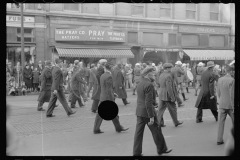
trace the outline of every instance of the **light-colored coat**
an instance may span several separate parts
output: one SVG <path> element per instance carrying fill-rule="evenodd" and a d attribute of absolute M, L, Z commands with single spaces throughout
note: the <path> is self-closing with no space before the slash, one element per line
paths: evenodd
<path fill-rule="evenodd" d="M 225 75 L 225 76 L 220 78 L 218 81 L 217 89 L 217 93 L 219 98 L 219 108 L 224 109 L 234 109 L 234 107 L 231 102 L 230 94 L 234 81 L 234 79 L 229 75 Z"/>

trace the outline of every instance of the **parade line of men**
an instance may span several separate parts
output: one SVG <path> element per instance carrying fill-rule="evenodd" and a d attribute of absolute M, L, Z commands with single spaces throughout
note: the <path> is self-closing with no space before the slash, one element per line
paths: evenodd
<path fill-rule="evenodd" d="M 177 117 L 177 112 L 176 101 L 179 107 L 183 105 L 178 93 L 181 93 L 185 102 L 187 100 L 183 90 L 183 79 L 179 78 L 186 73 L 181 68 L 182 63 L 177 60 L 175 68 L 171 63 L 165 63 L 163 66 L 163 70 L 159 77 L 155 78 L 155 68 L 149 65 L 141 69 L 140 65 L 136 63 L 135 78 L 135 85 L 133 89 L 133 96 L 137 91 L 137 104 L 136 111 L 137 121 L 134 139 L 133 156 L 142 156 L 142 144 L 145 125 L 147 125 L 152 133 L 153 138 L 156 145 L 158 154 L 170 153 L 172 149 L 167 147 L 165 140 L 162 133 L 161 127 L 165 127 L 163 116 L 165 109 L 168 108 L 169 112 L 176 127 L 184 123 L 183 121 L 179 121 Z M 224 143 L 223 138 L 224 125 L 227 113 L 232 118 L 232 122 L 234 122 L 234 105 L 233 101 L 234 93 L 234 80 L 231 76 L 234 71 L 232 67 L 228 66 L 226 69 L 227 74 L 224 77 L 217 79 L 215 74 L 213 73 L 214 63 L 215 62 L 209 61 L 205 69 L 198 69 L 198 75 L 197 79 L 198 83 L 196 89 L 196 94 L 199 87 L 201 86 L 201 90 L 198 96 L 195 106 L 197 109 L 196 123 L 202 122 L 202 109 L 210 109 L 218 122 L 217 101 L 215 85 L 217 80 L 218 82 L 217 94 L 220 100 L 220 117 L 219 130 L 217 144 L 219 145 Z M 54 117 L 53 112 L 54 108 L 57 107 L 56 102 L 58 99 L 64 108 L 68 116 L 69 116 L 77 112 L 70 109 L 75 108 L 76 100 L 79 104 L 79 106 L 83 106 L 82 101 L 87 101 L 87 96 L 86 96 L 83 88 L 86 83 L 82 67 L 76 63 L 73 75 L 72 75 L 70 84 L 71 94 L 70 100 L 71 104 L 71 108 L 68 105 L 63 89 L 63 73 L 61 69 L 63 65 L 62 60 L 56 58 L 54 67 L 52 67 L 50 61 L 46 61 L 45 69 L 43 71 L 41 75 L 41 91 L 38 100 L 38 111 L 45 111 L 42 107 L 44 102 L 49 102 L 46 117 Z M 97 113 L 93 129 L 93 134 L 99 134 L 104 132 L 100 130 L 102 119 L 97 112 L 100 103 L 107 100 L 111 101 L 115 101 L 115 98 L 121 98 L 125 106 L 130 103 L 127 100 L 127 95 L 124 84 L 124 77 L 122 71 L 121 73 L 122 64 L 120 63 L 115 66 L 111 63 L 104 59 L 99 60 L 99 67 L 90 71 L 90 82 L 89 86 L 93 87 L 92 99 L 93 101 L 91 109 L 93 113 Z M 118 116 L 112 120 L 117 132 L 125 131 L 129 129 L 120 125 L 119 116 Z M 159 92 L 156 92 L 155 84 L 158 84 Z M 156 98 L 157 94 L 159 98 L 159 104 L 156 103 Z M 89 95 L 91 88 L 87 88 L 87 95 Z"/>

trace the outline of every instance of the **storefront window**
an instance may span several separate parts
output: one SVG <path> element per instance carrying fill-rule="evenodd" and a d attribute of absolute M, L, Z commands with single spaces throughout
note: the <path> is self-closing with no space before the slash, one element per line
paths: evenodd
<path fill-rule="evenodd" d="M 169 18 L 171 18 L 171 4 L 166 4 L 162 3 L 161 5 L 160 3 L 160 17 Z"/>

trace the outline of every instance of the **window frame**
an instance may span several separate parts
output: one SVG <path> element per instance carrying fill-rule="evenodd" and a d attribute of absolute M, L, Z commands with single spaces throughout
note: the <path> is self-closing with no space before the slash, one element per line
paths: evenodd
<path fill-rule="evenodd" d="M 146 12 L 145 10 L 146 8 L 145 4 L 138 4 L 134 3 L 129 5 L 131 5 L 131 17 L 147 17 L 145 16 Z M 138 6 L 143 7 L 143 12 L 142 16 L 137 15 L 133 15 L 132 12 L 132 6 Z"/>
<path fill-rule="evenodd" d="M 162 7 L 160 3 L 160 18 L 171 19 L 172 19 L 173 13 L 172 14 L 173 8 L 173 4 L 171 3 L 170 2 L 170 17 L 162 17 L 161 14 L 161 9 L 169 9 L 169 8 L 165 7 Z"/>
<path fill-rule="evenodd" d="M 78 3 L 77 2 L 78 6 L 78 10 L 77 11 L 75 10 L 69 10 L 64 8 L 66 3 L 62 3 L 63 6 L 62 7 L 63 12 L 76 12 L 74 13 L 78 12 L 82 13 L 82 4 Z M 74 3 L 69 3 L 72 4 L 76 4 Z"/>
<path fill-rule="evenodd" d="M 112 8 L 113 6 L 113 14 L 112 15 L 110 14 L 101 14 L 100 11 L 100 2 L 98 6 L 99 8 L 99 13 L 97 14 L 105 16 L 106 15 L 114 16 L 115 14 L 115 3 L 109 3 L 113 5 Z M 105 4 L 104 2 L 103 4 Z"/>
<path fill-rule="evenodd" d="M 186 3 L 186 9 L 185 7 L 186 13 L 186 20 L 193 20 L 197 21 L 198 13 L 198 4 L 193 3 L 196 5 L 196 10 L 193 10 L 187 9 L 187 4 L 189 3 Z M 187 11 L 193 11 L 191 12 L 195 11 L 195 19 L 188 19 L 187 16 Z"/>
<path fill-rule="evenodd" d="M 210 13 L 209 20 L 213 22 L 221 22 L 220 21 L 220 10 L 221 6 L 219 5 L 222 3 L 210 3 Z M 211 4 L 218 4 L 218 19 L 217 21 L 215 20 L 211 20 L 211 13 L 217 13 L 217 12 L 211 11 Z"/>
<path fill-rule="evenodd" d="M 19 10 L 17 9 L 21 10 L 21 7 L 17 8 L 12 8 L 12 4 L 16 4 L 14 3 L 6 3 L 7 10 L 8 9 L 10 9 Z M 27 9 L 26 8 L 25 4 L 26 5 L 27 4 L 23 3 L 23 10 Z M 7 6 L 11 5 L 10 6 L 10 7 Z"/>
<path fill-rule="evenodd" d="M 31 41 L 30 42 L 35 42 L 36 41 L 35 38 L 35 29 L 33 28 L 23 28 L 26 29 L 31 29 L 31 35 L 34 37 L 24 37 L 24 41 L 24 42 L 28 42 L 29 41 L 25 41 L 25 38 L 31 38 Z M 16 36 L 17 36 L 17 38 L 17 42 L 21 42 L 21 37 L 18 37 L 17 34 L 18 36 L 18 34 L 21 34 L 21 28 L 17 27 L 16 26 L 16 31 L 17 35 Z M 18 31 L 18 29 L 20 29 L 20 33 Z M 20 41 L 18 41 L 18 38 L 20 38 Z M 25 35 L 25 30 L 24 33 Z"/>

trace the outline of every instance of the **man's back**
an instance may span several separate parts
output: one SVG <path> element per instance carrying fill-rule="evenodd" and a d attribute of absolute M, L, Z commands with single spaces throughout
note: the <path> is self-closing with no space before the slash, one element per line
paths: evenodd
<path fill-rule="evenodd" d="M 53 83 L 52 81 L 52 86 L 51 90 L 63 90 L 63 76 L 62 72 L 60 68 L 56 66 L 52 71 L 52 77 Z"/>
<path fill-rule="evenodd" d="M 113 88 L 113 82 L 112 75 L 110 73 L 106 72 L 102 74 L 100 78 L 101 92 L 100 97 L 100 101 L 111 100 L 109 101 L 114 101 Z"/>

